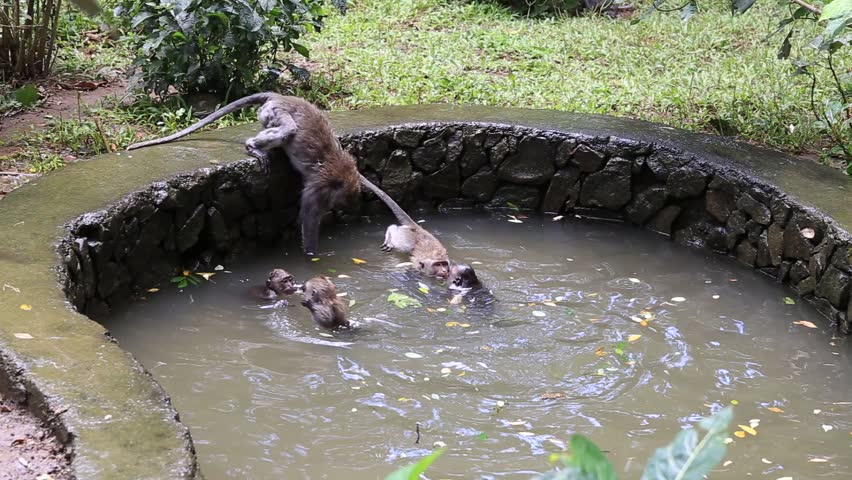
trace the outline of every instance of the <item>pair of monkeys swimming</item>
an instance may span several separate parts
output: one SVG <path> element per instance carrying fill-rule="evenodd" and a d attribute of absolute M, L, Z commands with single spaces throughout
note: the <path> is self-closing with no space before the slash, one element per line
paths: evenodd
<path fill-rule="evenodd" d="M 302 175 L 303 181 L 299 217 L 302 235 L 302 247 L 306 254 L 311 255 L 317 252 L 321 219 L 330 210 L 342 209 L 358 200 L 362 186 L 371 191 L 388 206 L 400 224 L 388 226 L 381 249 L 387 252 L 395 250 L 408 254 L 413 267 L 424 275 L 448 281 L 451 288 L 468 290 L 479 287 L 480 283 L 472 267 L 465 264 L 451 264 L 445 247 L 431 234 L 414 221 L 393 199 L 358 172 L 355 160 L 340 144 L 324 114 L 311 103 L 301 98 L 281 95 L 273 92 L 265 92 L 248 96 L 224 106 L 193 125 L 163 138 L 132 144 L 128 150 L 170 142 L 200 129 L 231 113 L 253 105 L 260 105 L 258 119 L 264 129 L 244 143 L 248 153 L 267 165 L 274 149 L 283 149 L 294 168 Z M 316 277 L 305 283 L 303 304 L 311 310 L 312 316 L 319 325 L 331 328 L 348 324 L 345 318 L 345 307 L 338 297 L 334 284 L 326 277 Z M 288 286 L 286 281 L 281 284 L 282 292 L 293 287 L 291 275 Z M 267 289 L 275 291 L 270 285 L 276 275 L 274 270 L 267 282 Z"/>

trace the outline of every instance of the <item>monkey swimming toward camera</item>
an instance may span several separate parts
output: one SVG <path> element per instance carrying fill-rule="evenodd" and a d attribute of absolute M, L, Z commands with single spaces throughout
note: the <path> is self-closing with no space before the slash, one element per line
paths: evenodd
<path fill-rule="evenodd" d="M 259 105 L 258 119 L 263 128 L 257 135 L 246 140 L 245 147 L 249 154 L 267 164 L 271 151 L 280 148 L 285 152 L 292 165 L 303 177 L 299 217 L 302 230 L 302 247 L 306 254 L 311 255 L 318 253 L 319 233 L 322 216 L 332 209 L 345 209 L 360 202 L 360 176 L 354 159 L 342 148 L 324 114 L 312 104 L 301 98 L 282 95 L 272 92 L 251 95 L 235 101 L 219 109 L 188 128 L 162 138 L 129 145 L 128 150 L 167 143 L 192 133 L 229 114 L 250 106 Z"/>
<path fill-rule="evenodd" d="M 321 327 L 332 330 L 341 329 L 348 329 L 352 327 L 346 316 L 346 304 L 338 297 L 336 287 L 331 280 L 323 276 L 318 276 L 307 281 L 302 288 L 303 296 L 302 304 L 311 312 L 311 316 L 315 323 Z"/>

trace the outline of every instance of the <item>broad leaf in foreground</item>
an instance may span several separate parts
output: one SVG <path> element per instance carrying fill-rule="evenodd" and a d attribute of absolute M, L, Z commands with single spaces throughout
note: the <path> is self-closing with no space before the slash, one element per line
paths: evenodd
<path fill-rule="evenodd" d="M 616 480 L 615 472 L 612 466 L 603 453 L 592 441 L 581 435 L 573 435 L 570 442 L 571 456 L 562 457 L 566 468 L 545 472 L 532 480 Z"/>
<path fill-rule="evenodd" d="M 439 449 L 415 463 L 399 469 L 386 476 L 384 480 L 419 480 L 421 474 L 425 472 L 428 468 L 435 460 L 439 456 L 444 452 L 444 449 Z"/>
<path fill-rule="evenodd" d="M 732 418 L 732 407 L 727 407 L 713 416 L 702 419 L 699 424 L 700 428 L 707 432 L 704 437 L 699 440 L 697 429 L 681 431 L 672 443 L 665 447 L 658 449 L 648 463 L 642 476 L 642 480 L 700 480 L 715 466 L 722 460 L 726 451 L 724 440 L 727 436 L 726 429 Z"/>

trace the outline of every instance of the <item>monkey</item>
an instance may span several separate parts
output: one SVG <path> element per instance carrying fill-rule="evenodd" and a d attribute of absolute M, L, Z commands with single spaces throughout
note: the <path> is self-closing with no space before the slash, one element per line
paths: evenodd
<path fill-rule="evenodd" d="M 361 176 L 361 184 L 378 196 L 390 209 L 401 225 L 391 225 L 387 228 L 384 241 L 381 247 L 382 251 L 389 252 L 395 249 L 403 253 L 410 254 L 410 260 L 413 266 L 424 275 L 446 280 L 449 274 L 449 260 L 446 248 L 430 233 L 414 221 L 393 199 L 367 179 Z"/>
<path fill-rule="evenodd" d="M 226 115 L 252 105 L 261 105 L 258 114 L 258 119 L 263 128 L 257 135 L 246 140 L 245 147 L 248 153 L 266 165 L 269 161 L 270 152 L 278 148 L 283 149 L 295 170 L 301 174 L 303 179 L 299 216 L 302 233 L 302 249 L 309 256 L 318 252 L 319 233 L 322 216 L 330 210 L 347 210 L 360 203 L 360 176 L 354 158 L 344 150 L 323 113 L 311 103 L 301 98 L 281 95 L 273 92 L 265 92 L 248 96 L 224 106 L 193 125 L 166 137 L 137 143 L 129 146 L 128 150 L 166 143 L 175 140 L 198 130 Z"/>
<path fill-rule="evenodd" d="M 250 296 L 256 299 L 263 300 L 275 300 L 279 298 L 283 295 L 289 295 L 295 293 L 297 289 L 294 282 L 294 277 L 288 271 L 281 269 L 274 269 L 269 274 L 264 286 L 256 285 L 251 287 L 249 291 Z"/>
<path fill-rule="evenodd" d="M 352 326 L 346 316 L 346 307 L 344 303 L 337 295 L 336 287 L 328 277 L 318 276 L 307 281 L 302 288 L 303 296 L 302 305 L 308 308 L 315 323 L 326 329 L 348 329 Z"/>
<path fill-rule="evenodd" d="M 466 264 L 453 264 L 450 268 L 448 279 L 449 288 L 453 290 L 468 290 L 482 287 L 482 284 L 478 278 L 473 268 Z"/>

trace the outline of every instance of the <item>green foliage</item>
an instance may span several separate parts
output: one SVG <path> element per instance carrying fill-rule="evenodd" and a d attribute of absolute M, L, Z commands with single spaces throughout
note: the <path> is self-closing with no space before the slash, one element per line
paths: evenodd
<path fill-rule="evenodd" d="M 726 451 L 724 440 L 727 436 L 726 430 L 732 419 L 733 409 L 729 406 L 710 417 L 703 418 L 699 423 L 699 427 L 707 433 L 699 440 L 697 429 L 690 429 L 679 432 L 672 443 L 657 450 L 647 464 L 641 480 L 702 480 L 722 459 Z M 570 446 L 571 455 L 553 455 L 550 461 L 562 463 L 561 467 L 536 476 L 531 480 L 617 480 L 614 468 L 602 452 L 592 441 L 581 435 L 576 434 L 571 437 Z M 420 476 L 444 450 L 440 449 L 416 463 L 396 470 L 384 480 L 418 480 Z"/>
<path fill-rule="evenodd" d="M 583 0 L 497 0 L 497 3 L 504 5 L 513 11 L 527 16 L 534 17 L 575 13 L 583 9 L 584 5 Z"/>
<path fill-rule="evenodd" d="M 398 308 L 417 307 L 422 306 L 420 301 L 414 298 L 402 293 L 396 292 L 391 292 L 387 298 L 388 302 L 395 304 Z"/>
<path fill-rule="evenodd" d="M 189 285 L 197 286 L 201 283 L 198 277 L 192 273 L 188 271 L 184 271 L 179 275 L 175 276 L 170 279 L 170 283 L 174 283 L 177 287 L 181 289 L 185 288 Z"/>
<path fill-rule="evenodd" d="M 415 463 L 397 470 L 385 477 L 385 480 L 419 480 L 421 474 L 425 472 L 428 468 L 444 451 L 443 449 L 439 449 Z"/>
<path fill-rule="evenodd" d="M 60 14 L 60 2 L 51 0 L 4 0 L 0 12 L 0 73 L 0 80 L 5 81 L 12 79 L 24 80 L 42 77 L 50 73 L 56 50 L 55 33 Z"/>
<path fill-rule="evenodd" d="M 14 90 L 14 98 L 17 103 L 26 108 L 34 106 L 38 102 L 39 98 L 38 90 L 36 86 L 31 84 L 29 84 Z"/>
<path fill-rule="evenodd" d="M 133 80 L 146 92 L 152 92 L 163 98 L 171 87 L 184 94 L 207 92 L 236 97 L 263 86 L 277 77 L 272 73 L 288 66 L 277 61 L 276 55 L 293 50 L 306 57 L 309 53 L 305 45 L 296 42 L 305 34 L 318 31 L 326 13 L 322 0 L 174 0 L 143 2 L 132 0 L 121 0 L 116 16 L 123 18 L 134 35 L 130 37 L 135 57 L 131 67 L 137 73 Z"/>

